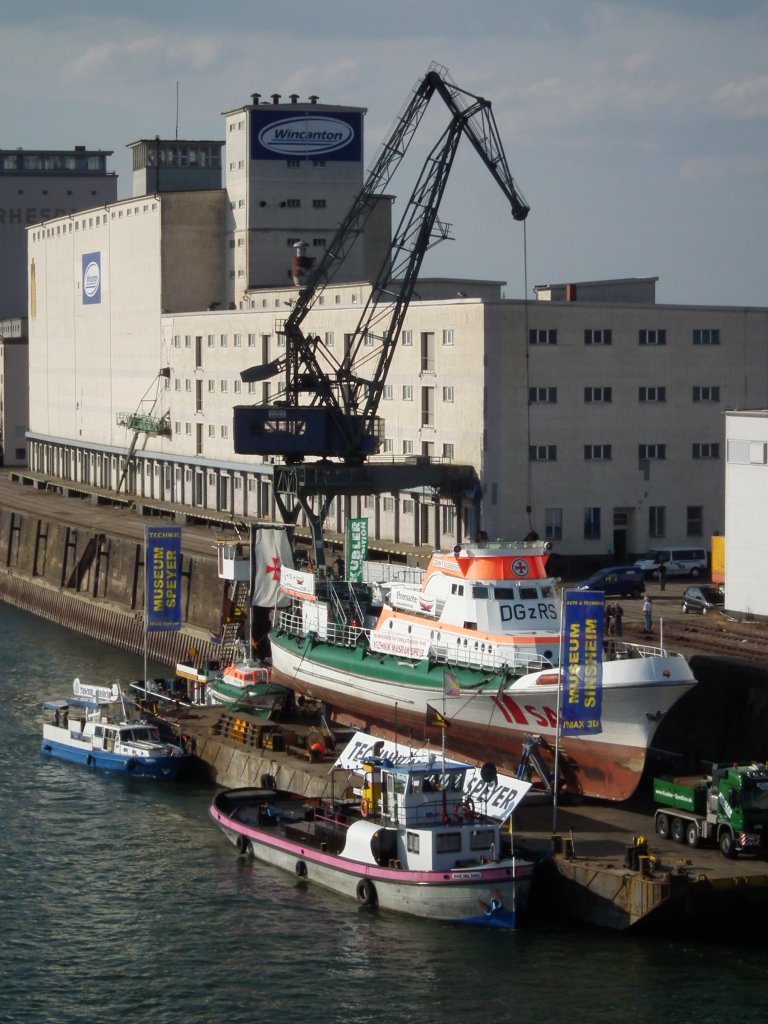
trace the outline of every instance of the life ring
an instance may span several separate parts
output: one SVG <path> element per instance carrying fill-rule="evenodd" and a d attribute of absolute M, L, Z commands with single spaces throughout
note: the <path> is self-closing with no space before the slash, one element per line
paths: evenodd
<path fill-rule="evenodd" d="M 361 803 L 361 814 L 363 818 L 368 817 L 370 810 L 370 805 L 368 799 L 363 799 Z"/>
<path fill-rule="evenodd" d="M 372 882 L 367 879 L 362 879 L 357 883 L 356 893 L 359 903 L 364 906 L 375 906 L 377 902 L 377 896 L 375 888 Z"/>
<path fill-rule="evenodd" d="M 248 850 L 249 843 L 247 837 L 241 834 L 237 838 L 236 843 L 237 851 L 242 855 L 246 854 Z"/>
<path fill-rule="evenodd" d="M 305 878 L 307 875 L 307 867 L 306 863 L 302 860 L 298 860 L 295 864 L 295 874 L 297 878 Z"/>

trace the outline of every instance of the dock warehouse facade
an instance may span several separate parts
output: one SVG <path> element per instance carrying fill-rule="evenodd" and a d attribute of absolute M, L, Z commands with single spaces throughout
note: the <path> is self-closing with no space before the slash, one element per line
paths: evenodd
<path fill-rule="evenodd" d="M 57 218 L 29 230 L 29 262 L 36 267 L 30 305 L 30 468 L 60 480 L 84 483 L 238 516 L 275 517 L 270 462 L 234 453 L 232 407 L 279 398 L 280 379 L 242 384 L 239 372 L 282 355 L 281 324 L 298 291 L 296 255 L 311 259 L 324 249 L 362 182 L 362 109 L 275 98 L 265 105 L 255 94 L 250 104 L 226 114 L 226 187 L 138 195 L 79 216 Z M 482 485 L 479 520 L 470 494 L 459 511 L 465 537 L 483 528 L 490 536 L 523 537 L 532 526 L 562 554 L 618 560 L 663 542 L 707 545 L 711 534 L 724 528 L 725 410 L 768 407 L 768 309 L 663 305 L 655 303 L 655 278 L 541 286 L 531 301 L 503 299 L 501 281 L 421 280 L 408 311 L 379 409 L 386 437 L 378 459 L 442 459 L 475 465 Z M 354 329 L 391 235 L 391 204 L 383 201 L 348 260 L 342 279 L 325 288 L 305 324 L 332 354 Z M 455 508 L 419 491 L 334 502 L 327 525 L 340 531 L 348 514 L 368 516 L 372 536 L 405 544 L 451 546 L 456 535 Z M 313 152 L 287 155 L 260 148 L 279 120 L 339 117 L 355 140 L 343 160 Z"/>

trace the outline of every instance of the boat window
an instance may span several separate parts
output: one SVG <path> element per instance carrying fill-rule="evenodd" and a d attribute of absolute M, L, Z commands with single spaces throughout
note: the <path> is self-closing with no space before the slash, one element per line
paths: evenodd
<path fill-rule="evenodd" d="M 104 733 L 103 727 L 97 725 L 94 730 L 94 733 L 95 737 L 102 737 Z"/>
<path fill-rule="evenodd" d="M 515 600 L 516 592 L 514 588 L 506 587 L 494 587 L 494 595 L 497 600 Z"/>
<path fill-rule="evenodd" d="M 541 589 L 541 593 L 543 597 L 556 597 L 556 591 L 554 587 L 550 585 L 544 585 Z"/>
<path fill-rule="evenodd" d="M 461 791 L 463 788 L 465 772 L 462 771 L 450 773 L 449 780 L 450 788 L 454 791 Z"/>
<path fill-rule="evenodd" d="M 486 850 L 493 846 L 495 839 L 495 829 L 483 829 L 472 831 L 470 838 L 470 848 L 473 850 Z"/>
<path fill-rule="evenodd" d="M 452 595 L 462 596 L 464 592 L 464 588 L 462 584 L 453 583 L 451 586 L 451 591 Z"/>
<path fill-rule="evenodd" d="M 437 833 L 436 840 L 435 849 L 437 853 L 461 852 L 461 832 L 448 832 L 446 833 Z"/>
<path fill-rule="evenodd" d="M 534 600 L 538 599 L 538 593 L 537 588 L 533 587 L 521 587 L 519 591 L 520 598 L 524 600 Z"/>
<path fill-rule="evenodd" d="M 489 595 L 489 588 L 486 586 L 476 586 L 478 585 L 472 587 L 472 597 L 476 599 L 488 599 Z"/>

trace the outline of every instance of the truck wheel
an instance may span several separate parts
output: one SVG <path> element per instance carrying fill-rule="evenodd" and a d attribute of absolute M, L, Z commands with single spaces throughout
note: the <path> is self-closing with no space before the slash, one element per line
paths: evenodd
<path fill-rule="evenodd" d="M 671 825 L 671 837 L 674 842 L 681 843 L 685 840 L 685 825 L 682 819 L 678 818 L 673 818 Z"/>
<path fill-rule="evenodd" d="M 663 838 L 668 838 L 670 830 L 669 819 L 666 813 L 661 813 L 656 816 L 655 828 L 658 835 Z"/>
<path fill-rule="evenodd" d="M 700 837 L 698 828 L 695 822 L 688 822 L 686 829 L 686 841 L 689 846 L 696 849 L 700 844 Z"/>
<path fill-rule="evenodd" d="M 736 857 L 737 852 L 733 837 L 731 833 L 728 829 L 724 829 L 721 833 L 719 839 L 719 847 L 721 852 L 724 857 L 731 859 Z"/>

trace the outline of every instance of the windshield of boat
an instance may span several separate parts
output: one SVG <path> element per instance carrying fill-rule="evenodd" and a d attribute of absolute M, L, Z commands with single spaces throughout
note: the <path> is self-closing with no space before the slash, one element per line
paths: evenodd
<path fill-rule="evenodd" d="M 157 743 L 160 743 L 160 736 L 157 728 L 149 726 L 136 727 L 122 730 L 122 739 L 127 741 Z"/>

